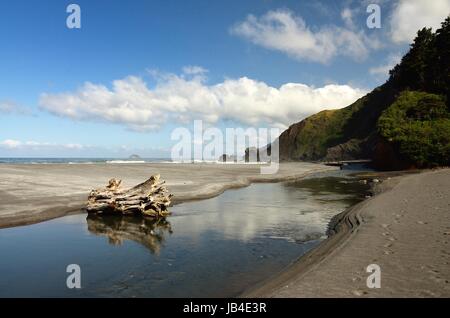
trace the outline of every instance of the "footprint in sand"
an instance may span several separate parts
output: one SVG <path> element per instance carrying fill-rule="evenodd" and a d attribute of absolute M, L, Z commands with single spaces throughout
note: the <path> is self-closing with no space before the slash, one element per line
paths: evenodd
<path fill-rule="evenodd" d="M 353 293 L 352 294 L 355 296 L 362 296 L 368 294 L 368 292 L 367 291 L 355 290 L 351 292 Z"/>
<path fill-rule="evenodd" d="M 397 238 L 392 235 L 392 233 L 388 232 L 383 232 L 382 235 L 388 238 L 386 239 L 392 242 L 397 241 Z"/>
<path fill-rule="evenodd" d="M 437 283 L 440 283 L 445 284 L 446 282 L 447 281 L 439 276 L 432 276 L 429 278 Z"/>

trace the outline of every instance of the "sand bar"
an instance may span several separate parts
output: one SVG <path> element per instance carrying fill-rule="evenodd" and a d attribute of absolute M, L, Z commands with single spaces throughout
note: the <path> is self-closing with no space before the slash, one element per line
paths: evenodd
<path fill-rule="evenodd" d="M 278 173 L 271 175 L 261 175 L 260 170 L 260 165 L 246 164 L 177 164 L 150 163 L 146 164 L 0 164 L 0 228 L 33 223 L 78 212 L 84 207 L 89 191 L 93 188 L 105 186 L 111 177 L 122 179 L 124 187 L 130 187 L 144 181 L 151 175 L 159 173 L 163 179 L 167 181 L 168 188 L 174 195 L 174 204 L 191 200 L 210 198 L 217 195 L 228 189 L 246 186 L 253 182 L 273 182 L 300 178 L 314 172 L 337 169 L 336 168 L 312 163 L 281 163 Z"/>

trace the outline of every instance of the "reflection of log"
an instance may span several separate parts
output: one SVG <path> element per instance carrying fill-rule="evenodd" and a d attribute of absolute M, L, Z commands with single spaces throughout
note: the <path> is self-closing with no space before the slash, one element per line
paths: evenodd
<path fill-rule="evenodd" d="M 160 180 L 160 175 L 150 176 L 148 180 L 130 189 L 126 190 L 121 189 L 121 180 L 111 179 L 105 189 L 92 190 L 88 198 L 87 213 L 130 215 L 129 214 L 150 216 L 153 217 L 164 217 L 169 215 L 168 208 L 171 202 L 170 200 L 172 196 L 168 192 L 164 184 L 165 182 Z"/>
<path fill-rule="evenodd" d="M 117 245 L 122 244 L 124 240 L 131 240 L 141 244 L 147 248 L 153 253 L 158 254 L 165 239 L 167 233 L 172 234 L 171 224 L 164 218 L 157 218 L 159 219 L 144 217 L 130 217 L 107 215 L 98 215 L 90 214 L 87 218 L 88 230 L 92 233 L 98 235 L 103 235 L 107 237 L 110 244 Z"/>

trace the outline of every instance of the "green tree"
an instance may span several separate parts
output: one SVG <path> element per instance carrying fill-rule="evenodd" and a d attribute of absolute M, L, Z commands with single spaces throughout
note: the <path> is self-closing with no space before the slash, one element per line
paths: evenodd
<path fill-rule="evenodd" d="M 419 31 L 409 51 L 402 59 L 400 64 L 390 71 L 391 80 L 398 89 L 401 90 L 405 89 L 426 91 L 427 86 L 427 82 L 429 79 L 428 70 L 435 55 L 434 48 L 434 42 L 435 36 L 431 30 L 431 28 L 424 28 Z"/>
<path fill-rule="evenodd" d="M 431 67 L 433 71 L 434 80 L 433 83 L 435 87 L 433 91 L 447 95 L 447 105 L 450 111 L 449 101 L 450 103 L 450 16 L 442 23 L 441 28 L 436 31 L 435 42 L 435 56 L 433 65 Z"/>
<path fill-rule="evenodd" d="M 414 91 L 404 91 L 390 107 L 383 112 L 378 121 L 378 131 L 380 135 L 393 145 L 403 159 L 419 167 L 430 167 L 442 165 L 450 165 L 450 115 L 445 104 L 445 97 L 438 95 Z"/>

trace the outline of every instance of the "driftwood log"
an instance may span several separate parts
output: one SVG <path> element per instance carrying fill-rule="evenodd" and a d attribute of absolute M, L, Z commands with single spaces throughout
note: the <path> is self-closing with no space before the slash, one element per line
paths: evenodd
<path fill-rule="evenodd" d="M 143 215 L 157 218 L 169 215 L 168 208 L 171 202 L 172 195 L 167 192 L 164 181 L 160 180 L 160 175 L 154 175 L 144 182 L 130 189 L 126 190 L 121 188 L 121 180 L 115 179 L 111 179 L 105 188 L 92 190 L 89 196 L 86 211 L 91 214 L 105 214 L 128 215 Z"/>

